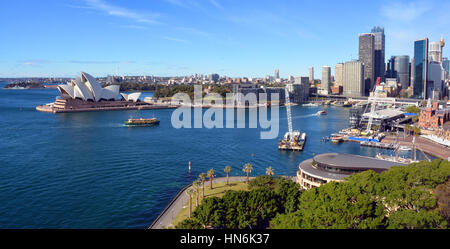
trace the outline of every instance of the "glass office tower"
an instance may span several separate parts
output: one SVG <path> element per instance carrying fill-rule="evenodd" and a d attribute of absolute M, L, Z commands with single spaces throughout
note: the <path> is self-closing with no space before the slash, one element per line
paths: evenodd
<path fill-rule="evenodd" d="M 424 99 L 427 97 L 426 89 L 427 79 L 428 54 L 428 44 L 429 42 L 428 37 L 420 40 L 415 41 L 414 46 L 414 74 L 413 93 L 414 97 Z"/>

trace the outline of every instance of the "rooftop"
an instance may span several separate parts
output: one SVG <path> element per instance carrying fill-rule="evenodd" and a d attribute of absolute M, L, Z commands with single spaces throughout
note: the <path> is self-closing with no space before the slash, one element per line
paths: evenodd
<path fill-rule="evenodd" d="M 372 169 L 386 169 L 386 170 L 395 165 L 406 165 L 406 164 L 377 159 L 375 158 L 359 156 L 359 155 L 346 154 L 334 153 L 328 153 L 324 154 L 321 154 L 314 157 L 314 159 L 316 162 L 336 167 L 341 168 L 349 168 Z"/>
<path fill-rule="evenodd" d="M 381 119 L 385 119 L 395 117 L 403 114 L 405 113 L 399 110 L 393 109 L 388 108 L 388 109 L 379 110 L 374 112 L 373 118 Z M 372 116 L 370 112 L 367 113 L 364 113 L 363 116 L 368 117 Z"/>

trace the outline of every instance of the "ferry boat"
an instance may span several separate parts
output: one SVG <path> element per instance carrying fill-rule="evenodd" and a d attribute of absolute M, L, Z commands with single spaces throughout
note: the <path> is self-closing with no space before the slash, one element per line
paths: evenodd
<path fill-rule="evenodd" d="M 292 134 L 292 140 L 291 138 L 291 134 L 287 131 L 282 140 L 279 141 L 278 146 L 279 150 L 291 150 L 296 151 L 294 150 L 302 151 L 305 143 L 306 141 L 306 133 L 300 133 L 300 131 L 293 131 Z"/>
<path fill-rule="evenodd" d="M 327 114 L 328 113 L 324 110 L 321 110 L 316 113 L 318 116 Z"/>
<path fill-rule="evenodd" d="M 138 119 L 128 119 L 125 123 L 126 126 L 151 126 L 156 125 L 160 123 L 160 121 L 155 118 L 140 118 Z"/>
<path fill-rule="evenodd" d="M 344 141 L 344 136 L 339 135 L 335 135 L 331 137 L 331 142 L 334 143 L 340 143 Z"/>

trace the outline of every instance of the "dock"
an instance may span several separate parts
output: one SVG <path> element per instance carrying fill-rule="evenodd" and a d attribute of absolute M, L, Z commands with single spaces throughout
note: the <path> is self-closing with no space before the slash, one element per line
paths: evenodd
<path fill-rule="evenodd" d="M 395 145 L 391 143 L 382 143 L 378 142 L 362 141 L 361 143 L 360 141 L 360 146 L 373 147 L 385 149 L 395 149 Z"/>

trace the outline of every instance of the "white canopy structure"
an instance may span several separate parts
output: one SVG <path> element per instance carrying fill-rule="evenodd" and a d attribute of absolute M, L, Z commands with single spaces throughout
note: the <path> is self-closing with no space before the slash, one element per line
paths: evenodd
<path fill-rule="evenodd" d="M 68 83 L 64 85 L 58 85 L 57 87 L 60 92 L 61 96 L 64 98 L 81 99 L 87 101 L 89 100 L 97 102 L 101 100 L 116 100 L 119 94 L 120 85 L 112 85 L 102 88 L 102 86 L 96 81 L 94 77 L 84 72 L 81 72 L 81 78 L 77 78 Z"/>
<path fill-rule="evenodd" d="M 137 102 L 141 94 L 141 92 L 137 92 L 136 93 L 126 94 L 124 93 L 120 93 L 124 100 L 129 101 Z"/>

